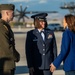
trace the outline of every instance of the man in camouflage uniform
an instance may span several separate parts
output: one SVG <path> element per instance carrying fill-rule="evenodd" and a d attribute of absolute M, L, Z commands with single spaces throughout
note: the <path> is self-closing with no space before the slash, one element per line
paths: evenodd
<path fill-rule="evenodd" d="M 1 16 L 0 23 L 0 75 L 14 75 L 15 67 L 15 62 L 18 62 L 20 58 L 20 54 L 16 51 L 15 46 L 14 36 L 13 31 L 12 31 L 10 26 L 9 23 L 12 19 L 13 20 L 15 6 L 12 4 L 1 4 L 0 7 Z"/>

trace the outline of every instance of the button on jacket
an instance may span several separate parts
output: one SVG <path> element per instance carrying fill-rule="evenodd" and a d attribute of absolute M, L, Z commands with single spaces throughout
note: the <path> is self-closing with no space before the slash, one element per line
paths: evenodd
<path fill-rule="evenodd" d="M 45 29 L 45 41 L 43 41 L 42 37 L 38 30 L 39 29 L 35 29 L 27 32 L 26 43 L 26 51 L 27 63 L 29 68 L 32 67 L 42 69 L 49 69 L 50 65 L 51 62 L 55 59 L 57 55 L 57 51 L 56 40 L 53 32 L 48 29 Z"/>

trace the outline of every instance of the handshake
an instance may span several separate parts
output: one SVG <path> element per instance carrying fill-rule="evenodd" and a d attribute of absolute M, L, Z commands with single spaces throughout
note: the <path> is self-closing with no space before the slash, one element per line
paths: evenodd
<path fill-rule="evenodd" d="M 52 62 L 50 65 L 50 71 L 53 72 L 54 72 L 55 69 L 56 71 L 56 68 Z"/>
<path fill-rule="evenodd" d="M 53 72 L 54 72 L 55 69 L 56 71 L 56 68 L 52 62 L 50 65 L 50 71 Z M 29 71 L 30 75 L 34 75 L 34 68 L 32 67 L 28 69 L 30 70 Z"/>

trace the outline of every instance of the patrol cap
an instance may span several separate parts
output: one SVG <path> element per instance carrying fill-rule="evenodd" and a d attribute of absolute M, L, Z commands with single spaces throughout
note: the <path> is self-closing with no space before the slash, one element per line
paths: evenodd
<path fill-rule="evenodd" d="M 0 4 L 0 11 L 3 10 L 13 10 L 14 12 L 15 6 L 12 4 Z"/>
<path fill-rule="evenodd" d="M 49 14 L 46 13 L 38 13 L 40 14 L 32 15 L 31 18 L 36 19 L 36 18 L 40 20 L 45 20 L 47 15 Z"/>

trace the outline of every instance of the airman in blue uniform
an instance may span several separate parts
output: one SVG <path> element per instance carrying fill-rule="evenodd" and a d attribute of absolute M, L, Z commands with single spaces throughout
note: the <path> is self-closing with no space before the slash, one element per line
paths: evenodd
<path fill-rule="evenodd" d="M 30 17 L 34 19 L 34 23 L 35 29 L 31 30 L 27 32 L 26 43 L 26 51 L 27 63 L 29 70 L 30 75 L 51 75 L 53 74 L 49 71 L 50 65 L 50 63 L 56 58 L 57 54 L 57 50 L 56 41 L 55 37 L 54 32 L 46 28 L 47 24 L 47 21 L 46 16 L 49 14 L 45 13 L 41 13 L 39 14 L 33 15 Z"/>

